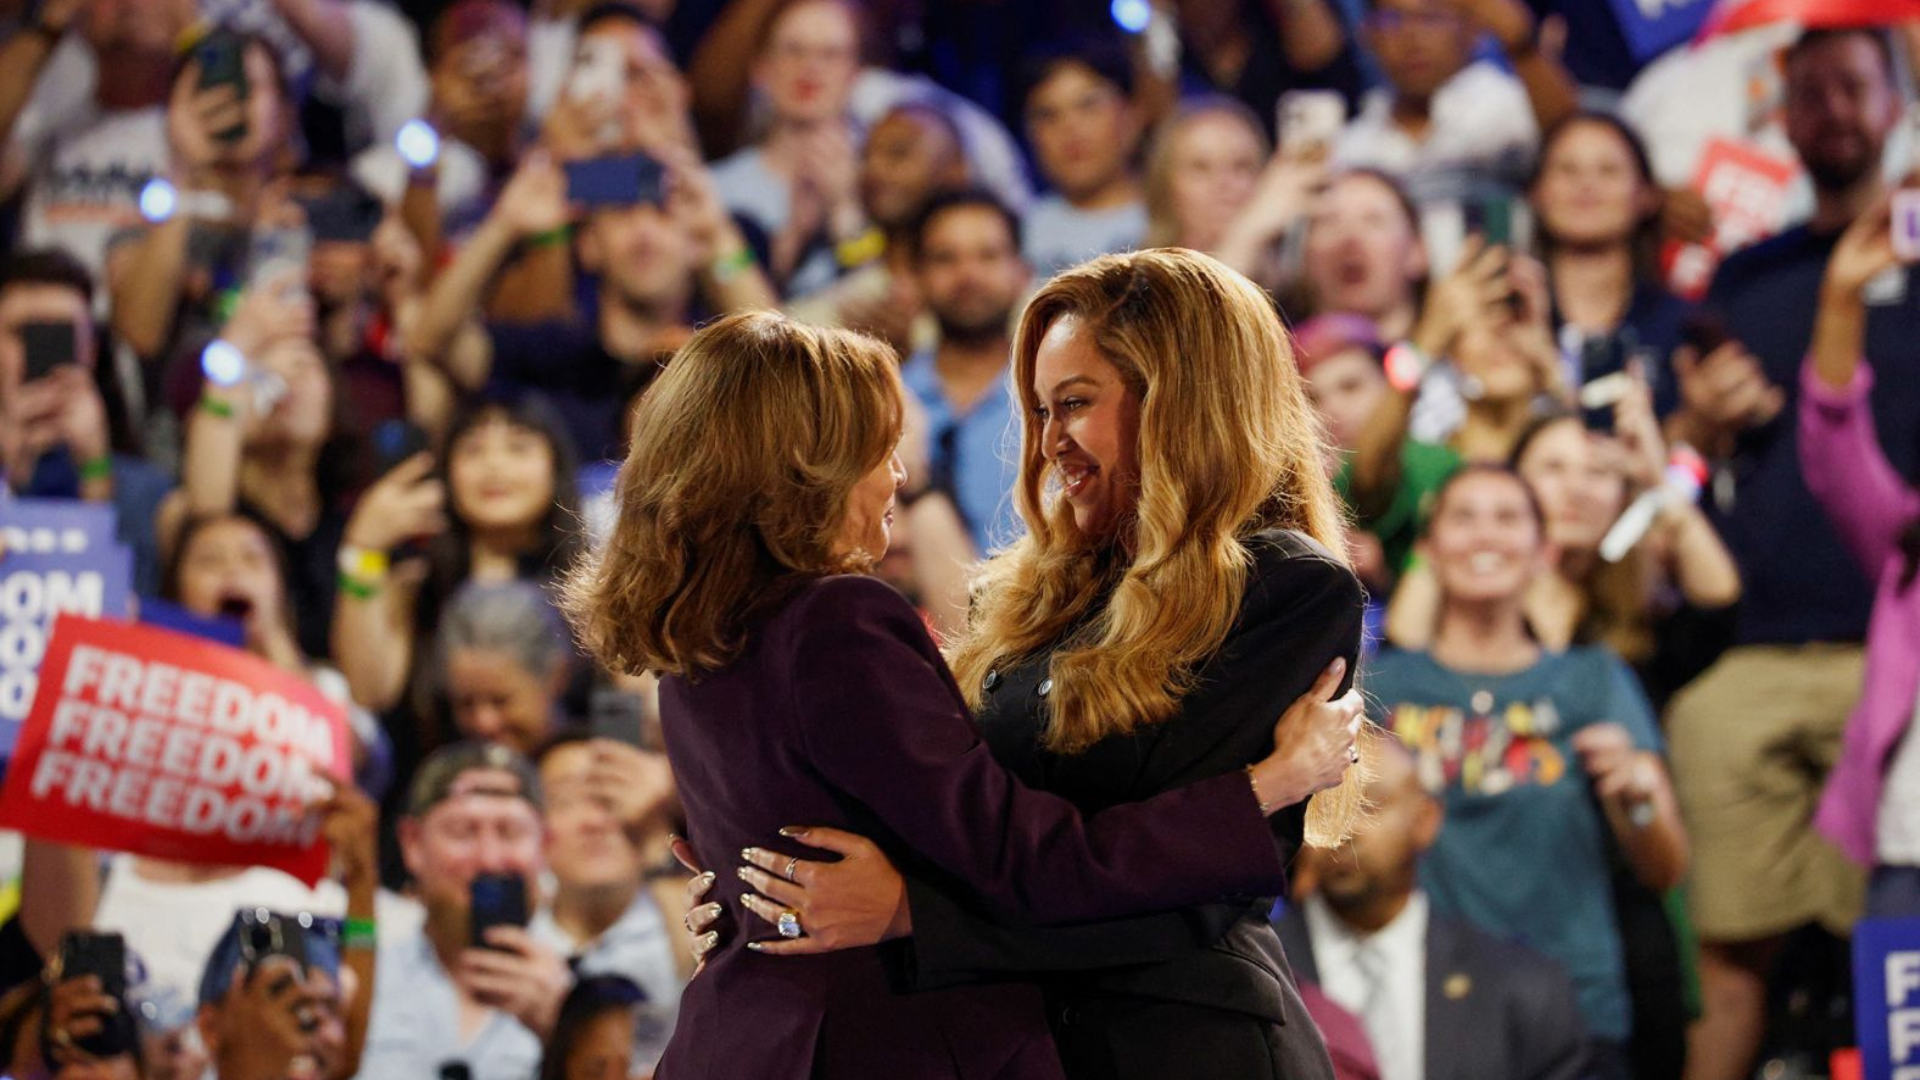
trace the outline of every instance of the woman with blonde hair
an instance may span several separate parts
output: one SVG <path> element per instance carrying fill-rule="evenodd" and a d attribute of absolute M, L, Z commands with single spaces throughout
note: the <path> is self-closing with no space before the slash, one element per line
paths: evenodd
<path fill-rule="evenodd" d="M 1287 233 L 1305 218 L 1327 176 L 1325 160 L 1297 155 L 1275 155 L 1256 115 L 1237 98 L 1210 93 L 1182 101 L 1177 111 L 1157 128 L 1147 159 L 1145 194 L 1149 220 L 1147 243 L 1151 246 L 1178 246 L 1208 253 L 1271 289 L 1281 283 L 1280 246 Z"/>
<path fill-rule="evenodd" d="M 566 603 L 585 644 L 616 672 L 660 671 L 662 721 L 696 855 L 714 865 L 736 852 L 801 883 L 813 878 L 797 856 L 831 826 L 874 839 L 839 843 L 853 868 L 901 866 L 953 894 L 940 900 L 1022 923 L 1083 923 L 1236 897 L 1242 909 L 1283 886 L 1286 855 L 1266 817 L 1340 781 L 1359 729 L 1357 695 L 1328 707 L 1333 679 L 1322 679 L 1318 697 L 1283 710 L 1260 701 L 1259 739 L 1224 759 L 1197 753 L 1175 782 L 1104 799 L 1099 811 L 1023 786 L 982 744 L 963 699 L 913 608 L 866 572 L 886 547 L 897 486 L 902 402 L 895 357 L 885 345 L 856 333 L 810 328 L 773 314 L 725 318 L 696 333 L 637 407 L 632 447 L 618 483 L 619 519 L 604 550 L 569 578 Z M 755 869 L 720 886 L 723 906 L 765 912 L 786 945 L 807 944 L 816 955 L 776 959 L 765 941 L 718 947 L 682 999 L 677 1028 L 659 1070 L 666 1077 L 1036 1077 L 1061 1076 L 1036 992 L 1011 982 L 895 995 L 889 975 L 898 950 L 873 946 L 913 931 L 904 892 L 862 894 L 884 925 L 869 941 L 848 941 L 833 913 L 800 904 L 775 910 L 744 892 L 776 893 L 772 876 Z M 1163 648 L 1194 648 L 1205 628 L 1148 635 Z M 1068 697 L 1081 702 L 1090 685 L 1072 678 Z M 1127 685 L 1152 693 L 1141 671 Z M 1228 512 L 1196 508 L 1197 522 Z"/>
<path fill-rule="evenodd" d="M 1342 558 L 1340 507 L 1325 472 L 1320 430 L 1274 306 L 1254 284 L 1210 257 L 1174 249 L 1103 257 L 1057 276 L 1033 298 L 1019 325 L 1012 366 L 1026 421 L 1016 498 L 1028 535 L 986 565 L 970 626 L 950 661 L 988 747 L 1023 781 L 1093 811 L 1246 765 L 1266 750 L 1270 719 L 1303 694 L 1326 694 L 1356 662 L 1364 595 Z M 1041 985 L 1067 1076 L 1077 1078 L 1193 1076 L 1331 1077 L 1327 1053 L 1301 1002 L 1267 915 L 1272 902 L 1220 900 L 1146 918 L 1054 929 L 996 922 L 932 877 L 903 866 L 912 924 L 913 976 L 921 988 L 984 978 L 1029 978 Z M 834 864 L 751 858 L 749 907 L 764 918 L 788 908 L 856 943 L 878 936 L 869 912 L 903 887 L 900 876 L 838 834 L 815 828 L 800 835 L 807 844 L 857 854 Z M 1283 851 L 1340 842 L 1354 809 L 1349 784 L 1277 814 L 1272 834 Z M 822 941 L 771 946 L 778 952 L 817 952 Z"/>

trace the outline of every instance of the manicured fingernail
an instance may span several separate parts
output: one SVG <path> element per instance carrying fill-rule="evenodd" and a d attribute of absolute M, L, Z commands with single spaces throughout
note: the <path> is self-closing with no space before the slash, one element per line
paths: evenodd
<path fill-rule="evenodd" d="M 1337 676 L 1344 675 L 1346 668 L 1346 662 L 1343 656 L 1335 659 L 1331 665 L 1331 669 Z"/>
<path fill-rule="evenodd" d="M 790 826 L 779 829 L 779 834 L 784 837 L 793 838 L 804 836 L 807 830 L 802 827 L 794 827 Z"/>
<path fill-rule="evenodd" d="M 752 861 L 755 857 L 757 853 L 757 848 L 749 847 L 742 850 L 742 858 L 748 861 Z"/>
<path fill-rule="evenodd" d="M 701 936 L 701 941 L 706 947 L 711 948 L 718 944 L 718 932 L 709 932 Z"/>
<path fill-rule="evenodd" d="M 739 878 L 744 881 L 750 881 L 750 868 L 746 867 L 739 867 L 736 871 Z"/>
<path fill-rule="evenodd" d="M 761 952 L 764 951 L 764 943 L 758 942 L 749 942 L 746 947 L 750 950 L 757 952 Z"/>

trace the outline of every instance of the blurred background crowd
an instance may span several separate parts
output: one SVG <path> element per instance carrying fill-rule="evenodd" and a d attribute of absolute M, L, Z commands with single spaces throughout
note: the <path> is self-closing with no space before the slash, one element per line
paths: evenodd
<path fill-rule="evenodd" d="M 351 707 L 357 784 L 324 807 L 336 870 L 313 890 L 274 870 L 182 864 L 13 839 L 0 853 L 15 888 L 0 947 L 0 1053 L 15 1080 L 618 1080 L 651 1072 L 692 968 L 673 788 L 650 686 L 585 664 L 554 611 L 553 582 L 606 525 L 630 407 L 697 323 L 749 307 L 871 332 L 896 346 L 911 396 L 903 509 L 882 574 L 948 633 L 965 618 L 969 567 L 1016 533 L 1009 327 L 1027 295 L 1051 273 L 1101 253 L 1170 244 L 1208 252 L 1269 289 L 1293 333 L 1353 521 L 1349 555 L 1374 600 L 1365 690 L 1389 740 L 1370 747 L 1374 812 L 1347 848 L 1308 856 L 1276 917 L 1344 1076 L 1395 1080 L 1588 1076 L 1566 1048 L 1601 1043 L 1639 1080 L 1818 1077 L 1853 1035 L 1846 938 L 1861 914 L 1920 914 L 1920 745 L 1905 742 L 1920 700 L 1920 284 L 1905 269 L 1920 222 L 1894 195 L 1920 148 L 1908 126 L 1920 22 L 1809 28 L 1711 4 L 1661 39 L 1646 5 L 1583 0 L 634 0 L 0 0 L 0 464 L 7 494 L 111 503 L 142 595 L 243 624 L 246 648 Z M 62 975 L 62 934 L 86 926 L 124 936 L 126 978 Z"/>

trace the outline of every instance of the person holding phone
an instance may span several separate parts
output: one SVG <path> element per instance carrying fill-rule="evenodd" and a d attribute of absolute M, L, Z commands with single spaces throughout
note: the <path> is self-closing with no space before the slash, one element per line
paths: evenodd
<path fill-rule="evenodd" d="M 1327 178 L 1324 149 L 1289 142 L 1275 155 L 1257 116 L 1237 99 L 1215 95 L 1183 101 L 1178 112 L 1159 127 L 1149 148 L 1144 190 L 1148 216 L 1147 246 L 1179 246 L 1210 253 L 1271 289 L 1281 284 L 1277 245 L 1308 215 Z"/>
<path fill-rule="evenodd" d="M 254 287 L 272 248 L 306 249 L 305 225 L 299 210 L 274 183 L 287 177 L 293 163 L 284 146 L 295 125 L 295 107 L 279 53 L 265 38 L 218 28 L 201 35 L 173 75 L 166 117 L 172 165 L 143 204 L 145 221 L 118 237 L 107 264 L 106 279 L 111 287 L 111 324 L 117 336 L 150 365 L 174 362 L 177 347 L 199 345 L 215 330 L 221 294 L 230 287 Z"/>
<path fill-rule="evenodd" d="M 464 1064 L 473 1080 L 532 1080 L 539 1066 L 542 1042 L 550 1034 L 573 978 L 559 953 L 535 940 L 523 923 L 539 897 L 539 879 L 544 870 L 542 809 L 545 801 L 537 772 L 524 757 L 498 744 L 458 743 L 432 754 L 416 772 L 398 831 L 403 857 L 426 915 L 418 930 L 381 935 L 377 966 L 379 985 L 359 1074 L 365 1080 L 409 1080 L 438 1075 L 450 1064 Z"/>
<path fill-rule="evenodd" d="M 99 341 L 92 314 L 93 282 L 83 266 L 70 255 L 50 250 L 26 250 L 0 260 L 0 471 L 12 493 L 30 497 L 76 499 L 110 504 L 115 512 L 116 539 L 133 549 L 135 592 L 151 597 L 159 589 L 162 557 L 154 517 L 173 484 L 170 479 L 148 460 L 116 450 L 98 364 Z"/>
<path fill-rule="evenodd" d="M 1615 116 L 1580 111 L 1547 130 L 1528 190 L 1528 203 L 1538 224 L 1541 256 L 1548 270 L 1556 339 L 1582 385 L 1640 362 L 1658 416 L 1666 417 L 1679 406 L 1678 387 L 1669 368 L 1669 356 L 1682 342 L 1692 306 L 1664 288 L 1659 268 L 1662 192 L 1654 177 L 1648 153 L 1639 135 Z"/>
<path fill-rule="evenodd" d="M 188 420 L 182 455 L 183 486 L 161 505 L 156 519 L 163 546 L 172 554 L 188 522 L 242 512 L 272 529 L 275 548 L 287 569 L 288 605 L 296 618 L 296 644 L 306 656 L 326 659 L 332 652 L 329 636 L 335 603 L 338 554 L 348 519 L 342 498 L 358 478 L 351 471 L 352 442 L 341 419 L 347 406 L 335 375 L 315 340 L 313 300 L 296 282 L 304 280 L 304 270 L 288 267 L 245 291 L 209 351 L 224 346 L 243 359 L 239 373 L 194 372 L 200 395 Z"/>
<path fill-rule="evenodd" d="M 487 217 L 432 285 L 406 343 L 412 360 L 435 366 L 464 394 L 492 385 L 511 393 L 539 392 L 550 401 L 588 462 L 618 457 L 624 445 L 626 402 L 657 373 L 660 359 L 683 342 L 700 313 L 772 308 L 777 298 L 749 256 L 745 240 L 716 193 L 711 176 L 694 154 L 666 151 L 661 157 L 645 152 L 595 162 L 584 170 L 597 185 L 590 203 L 569 189 L 569 171 L 544 153 L 531 156 L 510 179 Z M 534 236 L 557 235 L 564 241 L 575 218 L 579 224 L 571 242 L 583 269 L 596 277 L 591 312 L 522 324 L 489 320 L 483 309 L 484 297 L 515 252 Z"/>
<path fill-rule="evenodd" d="M 21 18 L 0 47 L 0 142 L 17 163 L 0 178 L 0 200 L 22 199 L 18 239 L 21 250 L 58 249 L 75 258 L 96 279 L 103 277 L 113 239 L 123 230 L 141 224 L 139 197 L 148 180 L 168 173 L 170 158 L 165 112 L 177 41 L 198 16 L 194 0 L 48 0 L 14 9 Z M 105 314 L 104 294 L 96 313 Z"/>
<path fill-rule="evenodd" d="M 545 802 L 546 860 L 555 887 L 549 904 L 536 911 L 529 929 L 534 937 L 569 958 L 570 966 L 582 977 L 612 975 L 634 981 L 645 993 L 633 1046 L 641 1071 L 654 1068 L 672 1032 L 681 991 L 693 967 L 690 953 L 683 953 L 679 919 L 684 912 L 679 876 L 668 846 L 678 810 L 677 790 L 664 752 L 575 729 L 552 739 L 537 756 Z"/>
<path fill-rule="evenodd" d="M 1897 205 L 1913 195 L 1909 186 L 1869 209 L 1843 234 L 1828 264 L 1810 354 L 1802 372 L 1802 399 L 1799 407 L 1800 455 L 1808 485 L 1876 586 L 1862 697 L 1848 723 L 1842 753 L 1823 791 L 1815 824 L 1855 862 L 1871 868 L 1865 906 L 1869 918 L 1910 918 L 1920 914 L 1920 739 L 1914 738 L 1916 697 L 1920 689 L 1920 527 L 1920 484 L 1900 476 L 1890 464 L 1871 415 L 1877 371 L 1865 354 L 1867 313 L 1863 296 L 1874 277 L 1916 256 L 1912 244 L 1889 233 L 1908 224 L 1889 220 L 1888 201 Z"/>

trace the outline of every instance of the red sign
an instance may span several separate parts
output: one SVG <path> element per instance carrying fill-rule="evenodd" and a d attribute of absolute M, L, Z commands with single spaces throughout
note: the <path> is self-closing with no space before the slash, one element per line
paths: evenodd
<path fill-rule="evenodd" d="M 1694 301 L 1703 297 L 1720 261 L 1730 253 L 1771 235 L 1782 226 L 1791 187 L 1800 170 L 1796 163 L 1767 154 L 1748 144 L 1714 137 L 1705 148 L 1691 186 L 1705 199 L 1713 214 L 1716 232 L 1706 245 L 1669 244 L 1662 258 L 1671 290 Z"/>
<path fill-rule="evenodd" d="M 180 634 L 119 622 L 62 615 L 54 625 L 34 698 L 0 792 L 0 825 L 50 840 L 192 863 L 274 866 L 312 886 L 325 874 L 328 856 L 317 818 L 306 810 L 351 769 L 344 711 L 306 682 L 250 654 Z"/>
<path fill-rule="evenodd" d="M 1720 0 L 1699 30 L 1696 40 L 1703 41 L 1716 35 L 1736 32 L 1781 21 L 1791 21 L 1806 29 L 1885 26 L 1920 18 L 1920 0 Z"/>

